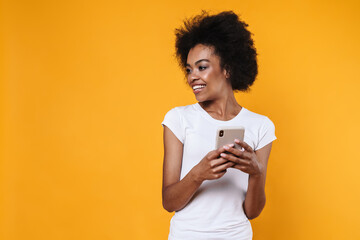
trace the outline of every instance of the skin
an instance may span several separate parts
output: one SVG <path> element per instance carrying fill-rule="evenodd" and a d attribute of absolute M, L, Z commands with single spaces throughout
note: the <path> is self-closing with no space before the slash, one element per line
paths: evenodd
<path fill-rule="evenodd" d="M 249 174 L 248 189 L 243 205 L 246 216 L 250 219 L 256 218 L 264 208 L 266 199 L 264 190 L 266 177 L 267 165 L 272 145 L 271 143 L 256 151 L 243 141 L 235 140 L 236 143 L 242 146 L 245 150 L 241 151 L 233 148 L 234 144 L 231 144 L 209 152 L 198 164 L 194 166 L 181 181 L 180 176 L 183 149 L 183 145 L 176 137 L 166 125 L 164 128 L 164 153 L 163 176 L 163 184 L 162 193 L 163 207 L 170 212 L 180 210 L 185 207 L 204 180 L 212 180 L 221 178 L 226 172 L 227 168 L 234 168 Z M 199 92 L 195 94 L 197 100 L 203 109 L 204 109 L 214 118 L 220 120 L 229 120 L 235 117 L 239 113 L 242 108 L 236 101 L 230 81 L 228 80 L 229 74 L 226 70 L 220 67 L 220 58 L 214 54 L 213 47 L 199 44 L 189 51 L 187 61 L 187 79 L 189 86 L 200 84 L 206 84 L 206 87 Z"/>

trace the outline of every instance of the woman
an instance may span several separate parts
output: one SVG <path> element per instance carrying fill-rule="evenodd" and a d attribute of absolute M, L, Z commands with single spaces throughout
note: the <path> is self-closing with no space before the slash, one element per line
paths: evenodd
<path fill-rule="evenodd" d="M 229 11 L 210 16 L 205 12 L 185 22 L 184 27 L 176 29 L 176 51 L 180 65 L 186 72 L 188 85 L 192 88 L 198 103 L 174 108 L 167 113 L 162 124 L 164 128 L 164 154 L 163 177 L 163 206 L 168 212 L 176 211 L 171 220 L 169 240 L 212 239 L 252 239 L 252 229 L 249 221 L 260 214 L 265 204 L 265 184 L 267 164 L 273 142 L 276 138 L 274 125 L 268 117 L 253 112 L 238 104 L 234 96 L 234 91 L 247 91 L 254 81 L 257 74 L 256 50 L 245 22 L 241 21 L 235 13 Z M 244 142 L 234 138 L 234 143 L 215 149 L 216 129 L 221 126 L 245 126 Z M 242 151 L 234 148 L 234 144 L 240 144 Z"/>

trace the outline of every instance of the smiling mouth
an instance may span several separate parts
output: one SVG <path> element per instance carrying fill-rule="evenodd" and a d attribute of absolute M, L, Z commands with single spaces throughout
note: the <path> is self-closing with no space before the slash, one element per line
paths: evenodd
<path fill-rule="evenodd" d="M 200 85 L 196 85 L 192 87 L 194 91 L 200 89 L 204 88 L 206 85 L 204 84 Z"/>

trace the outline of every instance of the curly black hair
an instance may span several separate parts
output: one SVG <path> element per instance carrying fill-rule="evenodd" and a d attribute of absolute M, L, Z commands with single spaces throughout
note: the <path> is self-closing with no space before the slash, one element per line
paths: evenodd
<path fill-rule="evenodd" d="M 190 50 L 198 44 L 202 44 L 214 48 L 214 52 L 220 59 L 220 67 L 227 70 L 230 74 L 230 79 L 233 91 L 249 91 L 251 86 L 255 80 L 258 72 L 257 57 L 257 53 L 251 36 L 251 32 L 247 30 L 248 24 L 239 19 L 238 15 L 231 11 L 225 11 L 215 15 L 209 15 L 204 9 L 201 14 L 189 19 L 184 20 L 184 26 L 175 29 L 176 40 L 175 44 L 176 52 L 176 56 L 182 69 L 186 71 L 187 56 Z"/>

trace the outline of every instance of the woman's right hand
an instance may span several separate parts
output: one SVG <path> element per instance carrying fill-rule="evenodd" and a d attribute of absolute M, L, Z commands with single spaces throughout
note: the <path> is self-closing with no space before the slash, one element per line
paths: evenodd
<path fill-rule="evenodd" d="M 202 182 L 205 180 L 209 180 L 218 179 L 222 177 L 226 172 L 226 169 L 231 167 L 235 165 L 235 163 L 221 157 L 220 158 L 220 154 L 226 151 L 228 151 L 223 147 L 221 147 L 217 149 L 209 152 L 197 165 L 196 164 L 192 170 L 192 171 L 194 175 L 195 181 Z M 230 144 L 226 146 L 232 147 L 235 145 L 234 144 Z"/>

